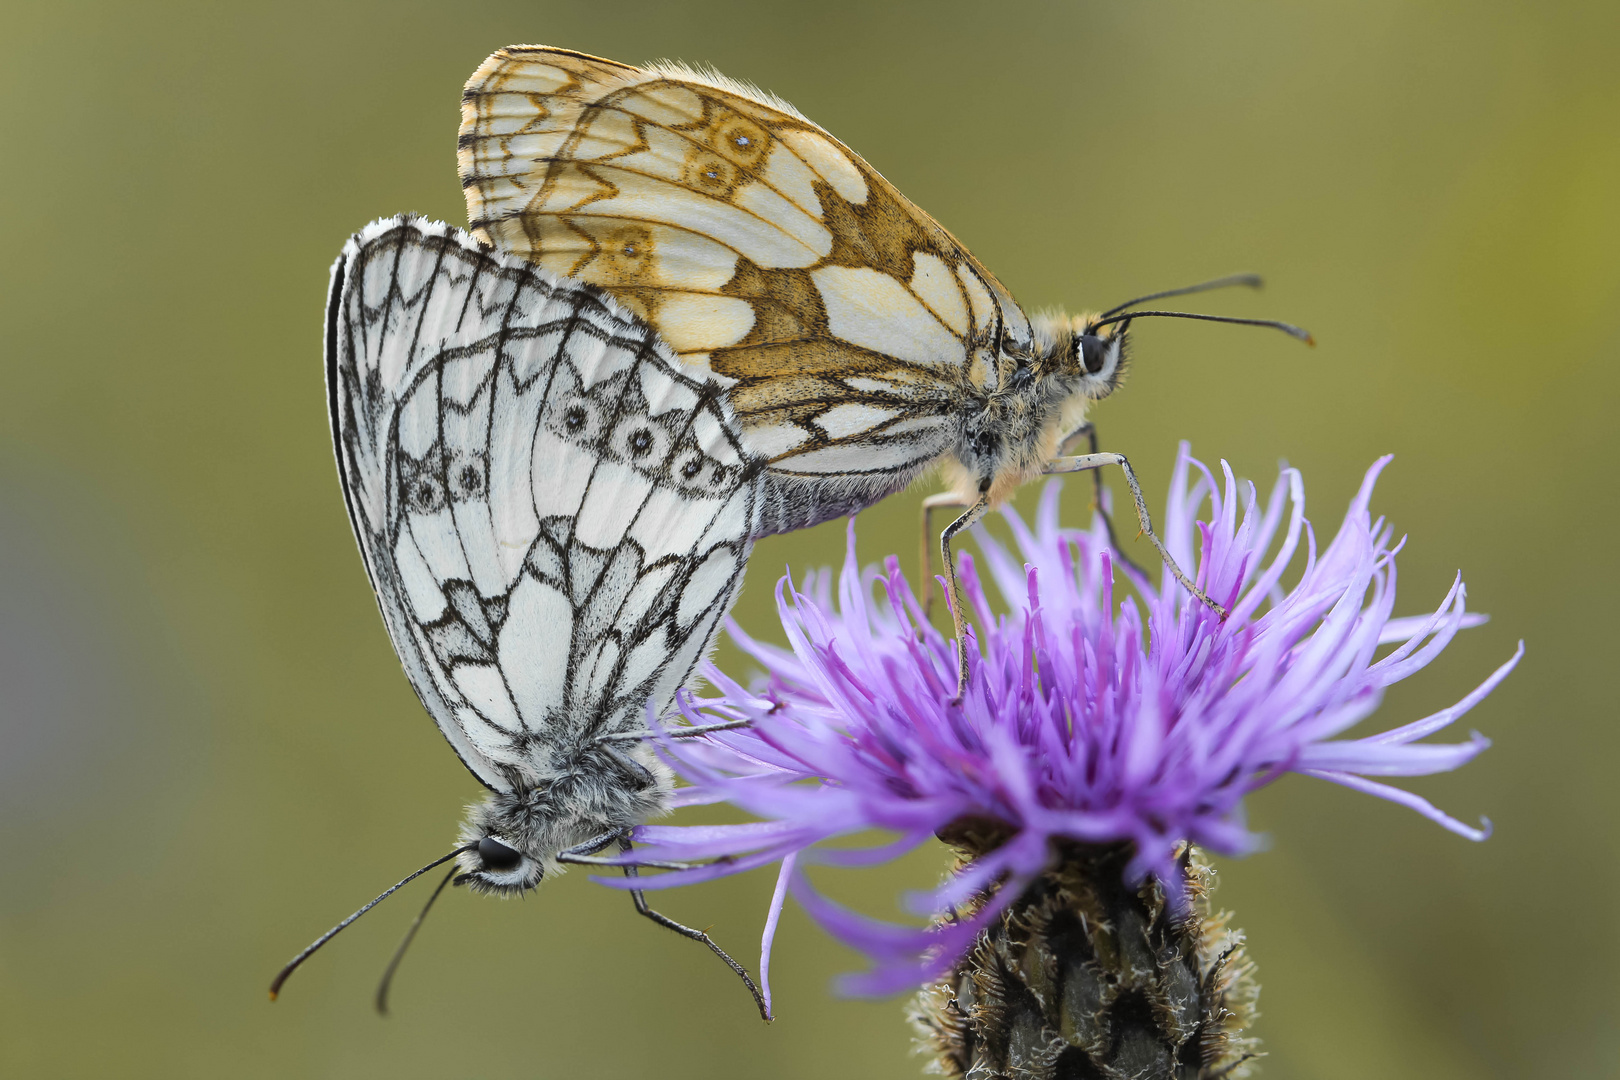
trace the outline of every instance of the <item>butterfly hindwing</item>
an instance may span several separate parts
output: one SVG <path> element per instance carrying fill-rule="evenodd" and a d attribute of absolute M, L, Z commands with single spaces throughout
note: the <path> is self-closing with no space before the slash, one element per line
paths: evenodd
<path fill-rule="evenodd" d="M 597 737 L 644 725 L 647 701 L 662 712 L 711 642 L 740 584 L 759 510 L 760 472 L 716 386 L 681 366 L 655 332 L 590 285 L 485 250 L 459 230 L 407 216 L 376 222 L 350 241 L 334 269 L 328 321 L 328 376 L 334 440 L 350 516 L 389 632 L 417 694 L 469 768 L 487 785 L 505 791 L 547 772 L 546 763 Z"/>
<path fill-rule="evenodd" d="M 459 160 L 473 231 L 506 251 L 605 288 L 659 331 L 682 358 L 723 378 L 748 446 L 767 459 L 772 477 L 883 495 L 906 482 L 948 450 L 953 413 L 963 398 L 995 385 L 998 346 L 1029 342 L 1030 325 L 1004 288 L 934 220 L 904 198 L 861 158 L 783 102 L 720 77 L 665 64 L 639 69 L 563 50 L 519 45 L 498 51 L 471 77 L 464 95 Z"/>

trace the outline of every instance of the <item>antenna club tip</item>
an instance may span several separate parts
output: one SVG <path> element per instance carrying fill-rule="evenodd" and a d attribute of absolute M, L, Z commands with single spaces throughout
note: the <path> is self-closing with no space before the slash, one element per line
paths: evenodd
<path fill-rule="evenodd" d="M 1317 342 L 1313 335 L 1308 332 L 1304 334 L 1303 340 L 1306 345 L 1313 348 L 1316 346 Z"/>
<path fill-rule="evenodd" d="M 268 994 L 269 1001 L 273 1003 L 278 1000 L 278 991 L 275 989 L 271 989 Z"/>

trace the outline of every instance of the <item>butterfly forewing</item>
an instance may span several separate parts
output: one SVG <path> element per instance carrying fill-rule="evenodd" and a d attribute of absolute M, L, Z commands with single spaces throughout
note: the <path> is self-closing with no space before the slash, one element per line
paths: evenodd
<path fill-rule="evenodd" d="M 885 495 L 940 457 L 954 436 L 951 415 L 964 396 L 995 385 L 998 346 L 1029 342 L 1029 323 L 1001 285 L 936 222 L 904 198 L 857 155 L 784 103 L 722 78 L 663 64 L 643 70 L 562 50 L 515 46 L 496 53 L 472 76 L 464 96 L 459 161 L 474 233 L 550 269 L 600 285 L 659 330 L 682 359 L 724 378 L 747 445 L 768 460 L 774 478 L 818 479 Z"/>
<path fill-rule="evenodd" d="M 391 637 L 419 697 L 470 770 L 497 791 L 522 787 L 598 736 L 644 726 L 647 702 L 661 713 L 709 645 L 739 586 L 759 511 L 760 467 L 713 383 L 682 367 L 652 329 L 591 286 L 480 248 L 470 236 L 442 225 L 403 216 L 375 223 L 351 240 L 333 271 L 327 363 L 334 440 L 350 515 Z"/>

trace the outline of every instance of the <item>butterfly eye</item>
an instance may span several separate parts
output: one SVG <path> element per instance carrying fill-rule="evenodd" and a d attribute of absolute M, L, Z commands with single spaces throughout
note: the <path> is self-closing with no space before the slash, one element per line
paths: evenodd
<path fill-rule="evenodd" d="M 1106 363 L 1111 343 L 1098 336 L 1089 334 L 1080 334 L 1075 336 L 1078 349 L 1085 370 L 1090 374 L 1096 374 L 1102 370 Z"/>
<path fill-rule="evenodd" d="M 498 871 L 509 871 L 516 868 L 523 860 L 520 852 L 493 836 L 485 836 L 478 842 L 477 851 L 484 869 Z"/>

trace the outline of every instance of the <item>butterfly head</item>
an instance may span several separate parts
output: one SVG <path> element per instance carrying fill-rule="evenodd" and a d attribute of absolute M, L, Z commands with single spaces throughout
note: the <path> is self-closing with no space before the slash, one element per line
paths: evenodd
<path fill-rule="evenodd" d="M 519 894 L 537 886 L 544 876 L 543 861 L 526 853 L 511 840 L 492 832 L 467 843 L 457 860 L 462 870 L 455 883 L 470 885 L 475 891 L 507 895 Z"/>
<path fill-rule="evenodd" d="M 561 873 L 570 855 L 593 854 L 642 822 L 667 810 L 667 799 L 674 783 L 669 770 L 645 744 L 621 750 L 603 742 L 588 756 L 576 761 L 567 773 L 545 782 L 533 780 L 509 790 L 492 792 L 482 803 L 470 806 L 460 834 L 457 861 L 461 873 L 455 880 L 479 892 L 513 897 L 536 887 L 543 879 Z"/>
<path fill-rule="evenodd" d="M 1032 320 L 1037 355 L 1045 362 L 1041 365 L 1068 385 L 1071 394 L 1085 401 L 1093 401 L 1107 396 L 1122 382 L 1127 360 L 1129 322 L 1116 322 L 1099 326 L 1096 316 L 1068 316 L 1061 313 L 1039 315 Z"/>
<path fill-rule="evenodd" d="M 465 884 L 477 892 L 508 896 L 518 895 L 536 887 L 546 875 L 548 864 L 554 869 L 554 854 L 563 844 L 555 835 L 555 829 L 544 813 L 538 813 L 533 794 L 528 797 L 511 793 L 496 793 L 480 804 L 470 807 L 467 819 L 462 828 L 457 863 L 461 871 L 455 880 L 458 885 Z"/>

